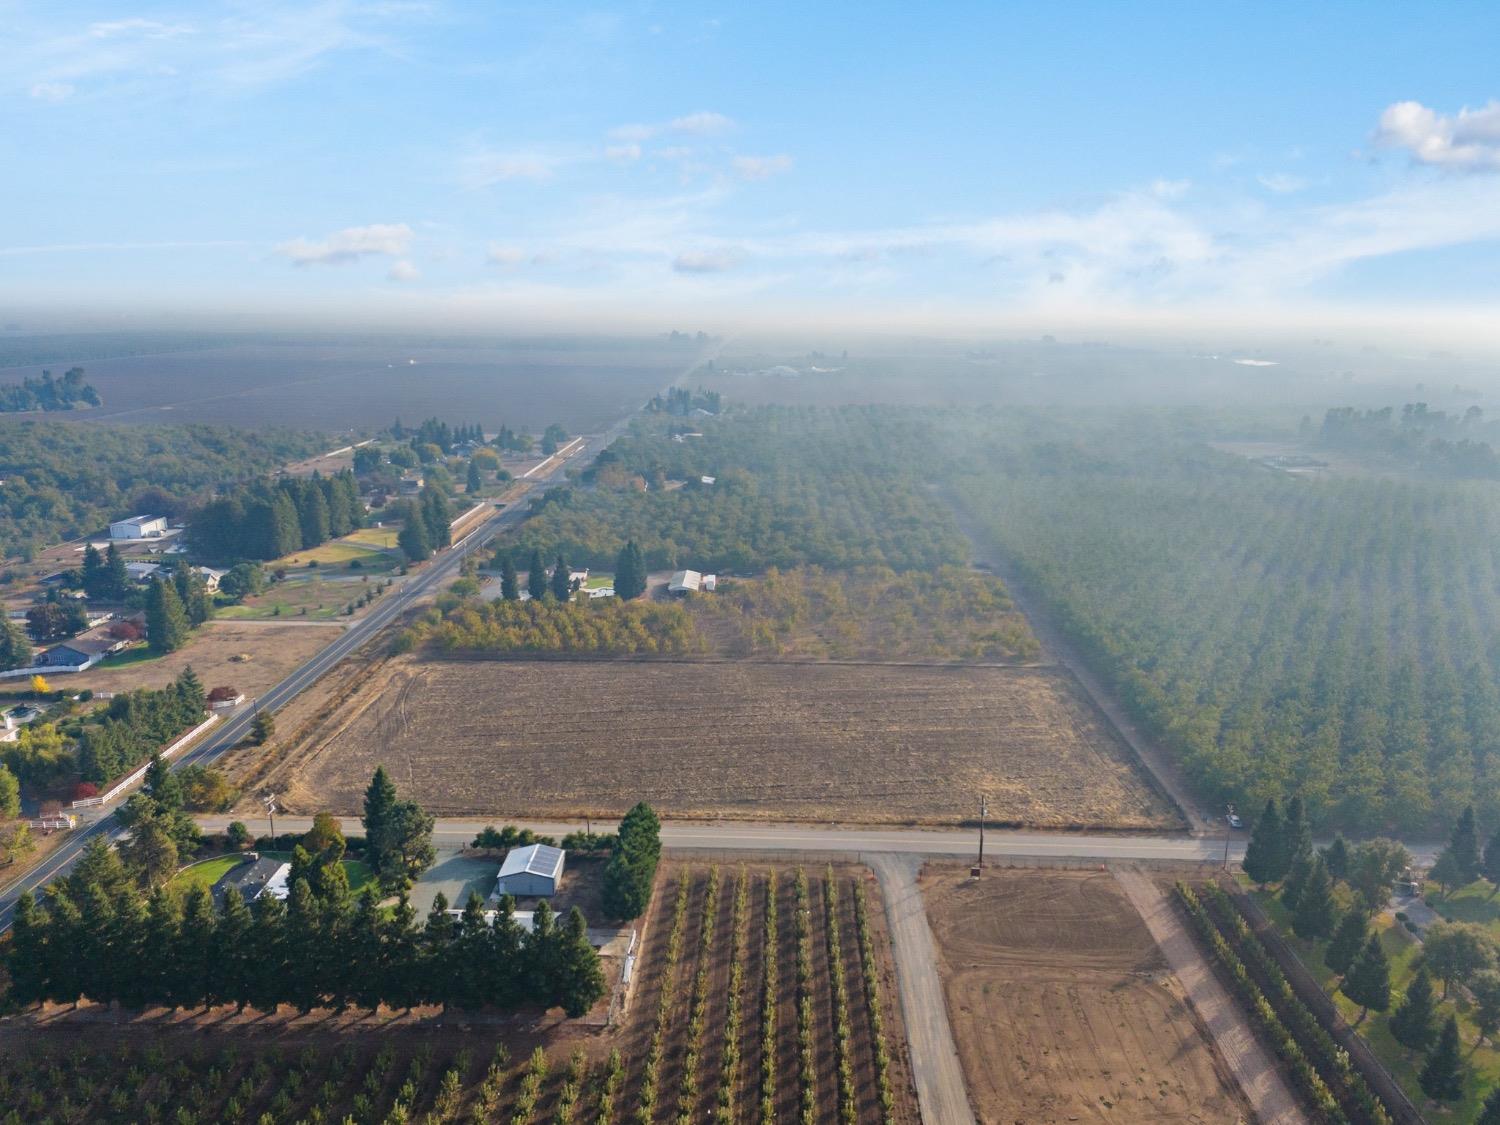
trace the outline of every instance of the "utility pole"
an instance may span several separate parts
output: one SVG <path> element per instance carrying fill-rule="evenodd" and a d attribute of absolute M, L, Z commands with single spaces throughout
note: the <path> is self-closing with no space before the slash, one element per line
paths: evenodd
<path fill-rule="evenodd" d="M 274 850 L 276 836 L 274 826 L 274 818 L 276 795 L 274 792 L 267 792 L 262 799 L 269 816 L 272 847 Z"/>
<path fill-rule="evenodd" d="M 982 869 L 983 863 L 984 841 L 985 825 L 987 814 L 987 797 L 981 794 L 978 860 L 976 866 Z"/>
<path fill-rule="evenodd" d="M 1227 871 L 1229 867 L 1229 855 L 1230 841 L 1232 826 L 1231 818 L 1234 814 L 1234 806 L 1230 804 L 1226 806 L 1224 849 L 1223 869 Z"/>

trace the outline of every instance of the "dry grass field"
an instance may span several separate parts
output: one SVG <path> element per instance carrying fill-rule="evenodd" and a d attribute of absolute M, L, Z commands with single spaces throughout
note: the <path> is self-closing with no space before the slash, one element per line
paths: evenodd
<path fill-rule="evenodd" d="M 970 882 L 965 868 L 929 865 L 921 883 L 937 948 L 949 1014 L 973 1105 L 981 1122 L 1091 1122 L 1238 1123 L 1252 1119 L 1231 1078 L 1196 1021 L 1144 924 L 1109 873 L 1049 870 L 989 870 L 979 882 Z"/>
<path fill-rule="evenodd" d="M 808 819 L 880 823 L 954 824 L 972 816 L 979 793 L 987 793 L 992 821 L 1019 825 L 1157 828 L 1177 826 L 1176 814 L 1159 798 L 1066 676 L 1048 668 L 984 668 L 825 664 L 427 661 L 405 656 L 374 667 L 292 741 L 271 775 L 290 809 L 356 813 L 373 768 L 385 763 L 406 794 L 440 815 L 569 817 L 617 815 L 644 795 L 666 816 Z"/>

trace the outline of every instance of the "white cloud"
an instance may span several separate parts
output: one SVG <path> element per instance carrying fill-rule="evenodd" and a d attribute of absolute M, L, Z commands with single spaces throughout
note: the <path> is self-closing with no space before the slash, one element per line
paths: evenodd
<path fill-rule="evenodd" d="M 387 279 L 394 282 L 411 282 L 419 279 L 421 275 L 419 269 L 409 260 L 401 259 L 392 264 L 387 274 Z"/>
<path fill-rule="evenodd" d="M 62 102 L 72 97 L 77 88 L 71 84 L 62 82 L 38 82 L 31 85 L 28 92 L 31 98 L 54 103 Z"/>
<path fill-rule="evenodd" d="M 1277 194 L 1291 194 L 1303 190 L 1308 186 L 1308 182 L 1303 178 L 1284 173 L 1264 173 L 1257 176 L 1257 181 L 1267 190 Z"/>
<path fill-rule="evenodd" d="M 700 111 L 657 123 L 633 123 L 620 126 L 610 131 L 611 138 L 620 142 L 639 143 L 667 134 L 698 136 L 709 136 L 721 134 L 734 128 L 734 121 L 721 113 Z"/>
<path fill-rule="evenodd" d="M 1415 101 L 1393 103 L 1382 113 L 1375 139 L 1380 145 L 1406 149 L 1417 163 L 1461 171 L 1500 171 L 1500 101 L 1492 101 L 1477 109 L 1463 108 L 1455 115 L 1442 114 Z"/>
<path fill-rule="evenodd" d="M 520 247 L 491 243 L 487 249 L 486 256 L 487 263 L 498 266 L 514 266 L 519 264 L 527 258 L 527 252 Z"/>
<path fill-rule="evenodd" d="M 630 143 L 607 146 L 604 153 L 608 159 L 626 162 L 641 159 L 643 149 L 639 143 Z"/>
<path fill-rule="evenodd" d="M 380 255 L 399 256 L 405 253 L 412 239 L 412 229 L 404 223 L 345 228 L 318 242 L 299 238 L 278 245 L 275 251 L 299 266 L 348 264 L 368 256 Z"/>
<path fill-rule="evenodd" d="M 556 156 L 533 152 L 504 152 L 489 150 L 478 150 L 463 158 L 460 177 L 464 185 L 470 188 L 481 188 L 504 182 L 521 180 L 543 182 L 551 179 L 562 160 Z"/>
<path fill-rule="evenodd" d="M 743 180 L 763 180 L 790 170 L 793 165 L 793 159 L 785 153 L 771 156 L 736 156 L 732 162 L 735 173 Z"/>
<path fill-rule="evenodd" d="M 733 269 L 738 263 L 738 257 L 728 250 L 714 250 L 686 251 L 677 255 L 672 262 L 672 269 L 678 273 L 697 274 L 722 273 Z"/>
<path fill-rule="evenodd" d="M 102 39 L 116 38 L 133 35 L 149 39 L 168 39 L 193 33 L 195 29 L 187 24 L 167 24 L 145 18 L 126 18 L 118 20 L 97 22 L 88 26 L 87 33 L 91 38 Z"/>

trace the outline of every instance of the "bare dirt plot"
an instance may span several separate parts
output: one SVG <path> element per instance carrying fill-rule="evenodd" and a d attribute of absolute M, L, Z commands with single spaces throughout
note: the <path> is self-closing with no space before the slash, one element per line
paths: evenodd
<path fill-rule="evenodd" d="M 613 816 L 647 793 L 658 812 L 673 817 L 785 818 L 888 823 L 953 824 L 973 815 L 978 793 L 987 793 L 992 821 L 1039 826 L 1173 827 L 1178 823 L 1066 677 L 1051 669 L 706 663 L 444 662 L 405 657 L 388 662 L 292 752 L 278 781 L 293 807 L 355 813 L 374 767 L 385 763 L 407 794 L 440 815 Z"/>
<path fill-rule="evenodd" d="M 1109 873 L 1047 870 L 991 870 L 975 883 L 956 865 L 932 865 L 924 873 L 921 883 L 937 948 L 949 1014 L 976 1113 L 981 1121 L 1043 1123 L 1076 1121 L 1234 1123 L 1251 1117 L 1224 1065 L 1200 1029 L 1143 922 Z"/>
<path fill-rule="evenodd" d="M 190 664 L 206 689 L 222 685 L 236 687 L 250 698 L 264 692 L 337 638 L 341 628 L 332 622 L 304 625 L 244 623 L 215 620 L 196 631 L 188 645 L 172 654 L 111 668 L 107 664 L 76 675 L 56 678 L 57 684 L 73 689 L 118 692 L 144 687 L 161 688 Z M 240 655 L 250 659 L 235 660 Z"/>

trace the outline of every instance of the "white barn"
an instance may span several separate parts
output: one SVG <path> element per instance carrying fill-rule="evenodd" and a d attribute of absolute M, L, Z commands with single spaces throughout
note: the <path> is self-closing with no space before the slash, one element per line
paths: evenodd
<path fill-rule="evenodd" d="M 144 515 L 137 515 L 121 521 L 111 522 L 109 530 L 111 540 L 136 540 L 160 537 L 167 532 L 167 520 L 163 517 Z"/>
<path fill-rule="evenodd" d="M 565 853 L 562 849 L 541 844 L 534 844 L 512 849 L 506 857 L 500 869 L 495 890 L 497 896 L 507 894 L 517 898 L 528 897 L 550 897 L 558 891 L 564 867 Z"/>

